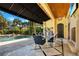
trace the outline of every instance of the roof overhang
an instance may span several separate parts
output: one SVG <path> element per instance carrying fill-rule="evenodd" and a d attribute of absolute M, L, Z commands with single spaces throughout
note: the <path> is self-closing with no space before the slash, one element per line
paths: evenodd
<path fill-rule="evenodd" d="M 7 12 L 20 17 L 27 19 L 31 21 L 36 22 L 42 24 L 44 20 L 45 21 L 46 21 L 50 19 L 50 17 L 37 5 L 39 4 L 33 3 L 0 3 L 0 9 Z"/>

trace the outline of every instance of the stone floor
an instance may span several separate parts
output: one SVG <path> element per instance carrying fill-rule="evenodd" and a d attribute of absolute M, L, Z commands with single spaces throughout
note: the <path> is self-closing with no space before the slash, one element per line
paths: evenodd
<path fill-rule="evenodd" d="M 13 51 L 7 54 L 4 55 L 8 56 L 44 56 L 44 55 L 40 49 L 36 49 L 36 51 L 33 47 L 33 45 L 29 45 L 29 46 L 24 47 L 20 49 Z"/>
<path fill-rule="evenodd" d="M 60 47 L 56 47 L 52 48 L 49 48 L 45 49 L 47 48 L 42 48 L 45 52 L 47 55 L 48 56 L 57 56 L 55 55 L 59 56 L 63 56 L 61 52 L 62 52 L 62 48 Z M 75 56 L 75 54 L 70 51 L 69 47 L 65 44 L 64 45 L 64 53 L 63 51 L 65 57 L 66 56 Z M 57 49 L 57 50 L 56 51 L 56 49 Z"/>
<path fill-rule="evenodd" d="M 75 56 L 75 54 L 71 52 L 67 44 L 65 43 L 63 44 L 63 52 L 62 52 L 62 46 L 61 46 L 61 43 L 59 43 L 57 42 L 57 43 L 55 43 L 55 45 L 54 44 L 52 48 L 50 46 L 45 47 L 45 46 L 42 46 L 43 51 L 45 51 L 45 53 L 47 54 L 47 56 L 63 56 L 63 54 L 64 54 L 64 56 Z M 62 53 L 64 53 L 62 54 Z"/>
<path fill-rule="evenodd" d="M 19 43 L 16 43 L 16 44 L 20 44 L 20 46 L 23 44 L 25 45 L 23 47 L 20 47 L 20 48 L 13 50 L 9 52 L 4 54 L 4 56 L 45 56 L 45 53 L 47 56 L 56 56 L 57 55 L 57 56 L 62 56 L 61 52 L 62 52 L 61 42 L 60 39 L 57 40 L 55 40 L 54 44 L 53 44 L 53 47 L 50 47 L 49 44 L 45 44 L 45 45 L 41 46 L 41 49 L 39 48 L 39 46 L 36 47 L 36 49 L 35 49 L 35 45 L 33 39 L 30 39 L 30 41 L 23 41 Z M 65 41 L 64 44 L 63 44 L 64 50 L 63 51 L 64 51 L 64 56 L 75 56 L 75 54 L 72 53 L 69 48 L 65 42 L 67 41 Z M 17 46 L 13 46 L 13 44 L 11 44 L 12 46 L 8 46 L 7 49 L 9 49 L 10 50 L 10 47 L 13 49 L 14 49 L 15 47 L 17 48 Z M 27 45 L 26 43 L 28 43 Z M 5 49 L 7 51 L 7 50 Z M 31 42 L 31 43 L 30 43 Z M 22 44 L 21 44 L 22 43 Z M 24 44 L 25 43 L 25 44 Z M 13 47 L 12 46 L 13 46 Z M 8 48 L 9 47 L 9 48 Z"/>

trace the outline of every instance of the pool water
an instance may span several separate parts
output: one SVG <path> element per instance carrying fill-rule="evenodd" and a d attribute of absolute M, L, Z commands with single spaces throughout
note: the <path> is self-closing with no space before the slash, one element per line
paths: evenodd
<path fill-rule="evenodd" d="M 16 40 L 24 38 L 30 38 L 32 36 L 16 36 L 14 37 L 0 37 L 0 42 L 10 41 L 15 40 Z"/>
<path fill-rule="evenodd" d="M 20 39 L 25 38 L 29 38 L 31 36 L 17 36 L 13 38 L 16 39 Z"/>

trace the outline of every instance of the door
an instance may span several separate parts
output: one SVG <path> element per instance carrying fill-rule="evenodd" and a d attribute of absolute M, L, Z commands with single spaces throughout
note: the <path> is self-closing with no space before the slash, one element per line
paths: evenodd
<path fill-rule="evenodd" d="M 64 25 L 60 23 L 60 24 L 57 25 L 57 26 L 58 38 L 64 38 Z"/>

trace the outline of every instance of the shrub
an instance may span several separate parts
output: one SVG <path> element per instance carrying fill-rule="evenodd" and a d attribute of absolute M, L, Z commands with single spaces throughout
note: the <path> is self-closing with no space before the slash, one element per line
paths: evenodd
<path fill-rule="evenodd" d="M 0 30 L 0 34 L 3 34 L 3 30 Z"/>
<path fill-rule="evenodd" d="M 37 33 L 42 32 L 43 32 L 43 29 L 40 27 L 36 27 L 36 31 Z"/>
<path fill-rule="evenodd" d="M 26 35 L 30 35 L 30 31 L 28 27 L 27 29 L 21 29 L 21 34 Z"/>
<path fill-rule="evenodd" d="M 17 26 L 16 25 L 13 29 L 13 33 L 18 34 L 20 34 L 20 28 Z"/>
<path fill-rule="evenodd" d="M 6 34 L 10 31 L 6 28 L 3 29 L 4 34 Z"/>

